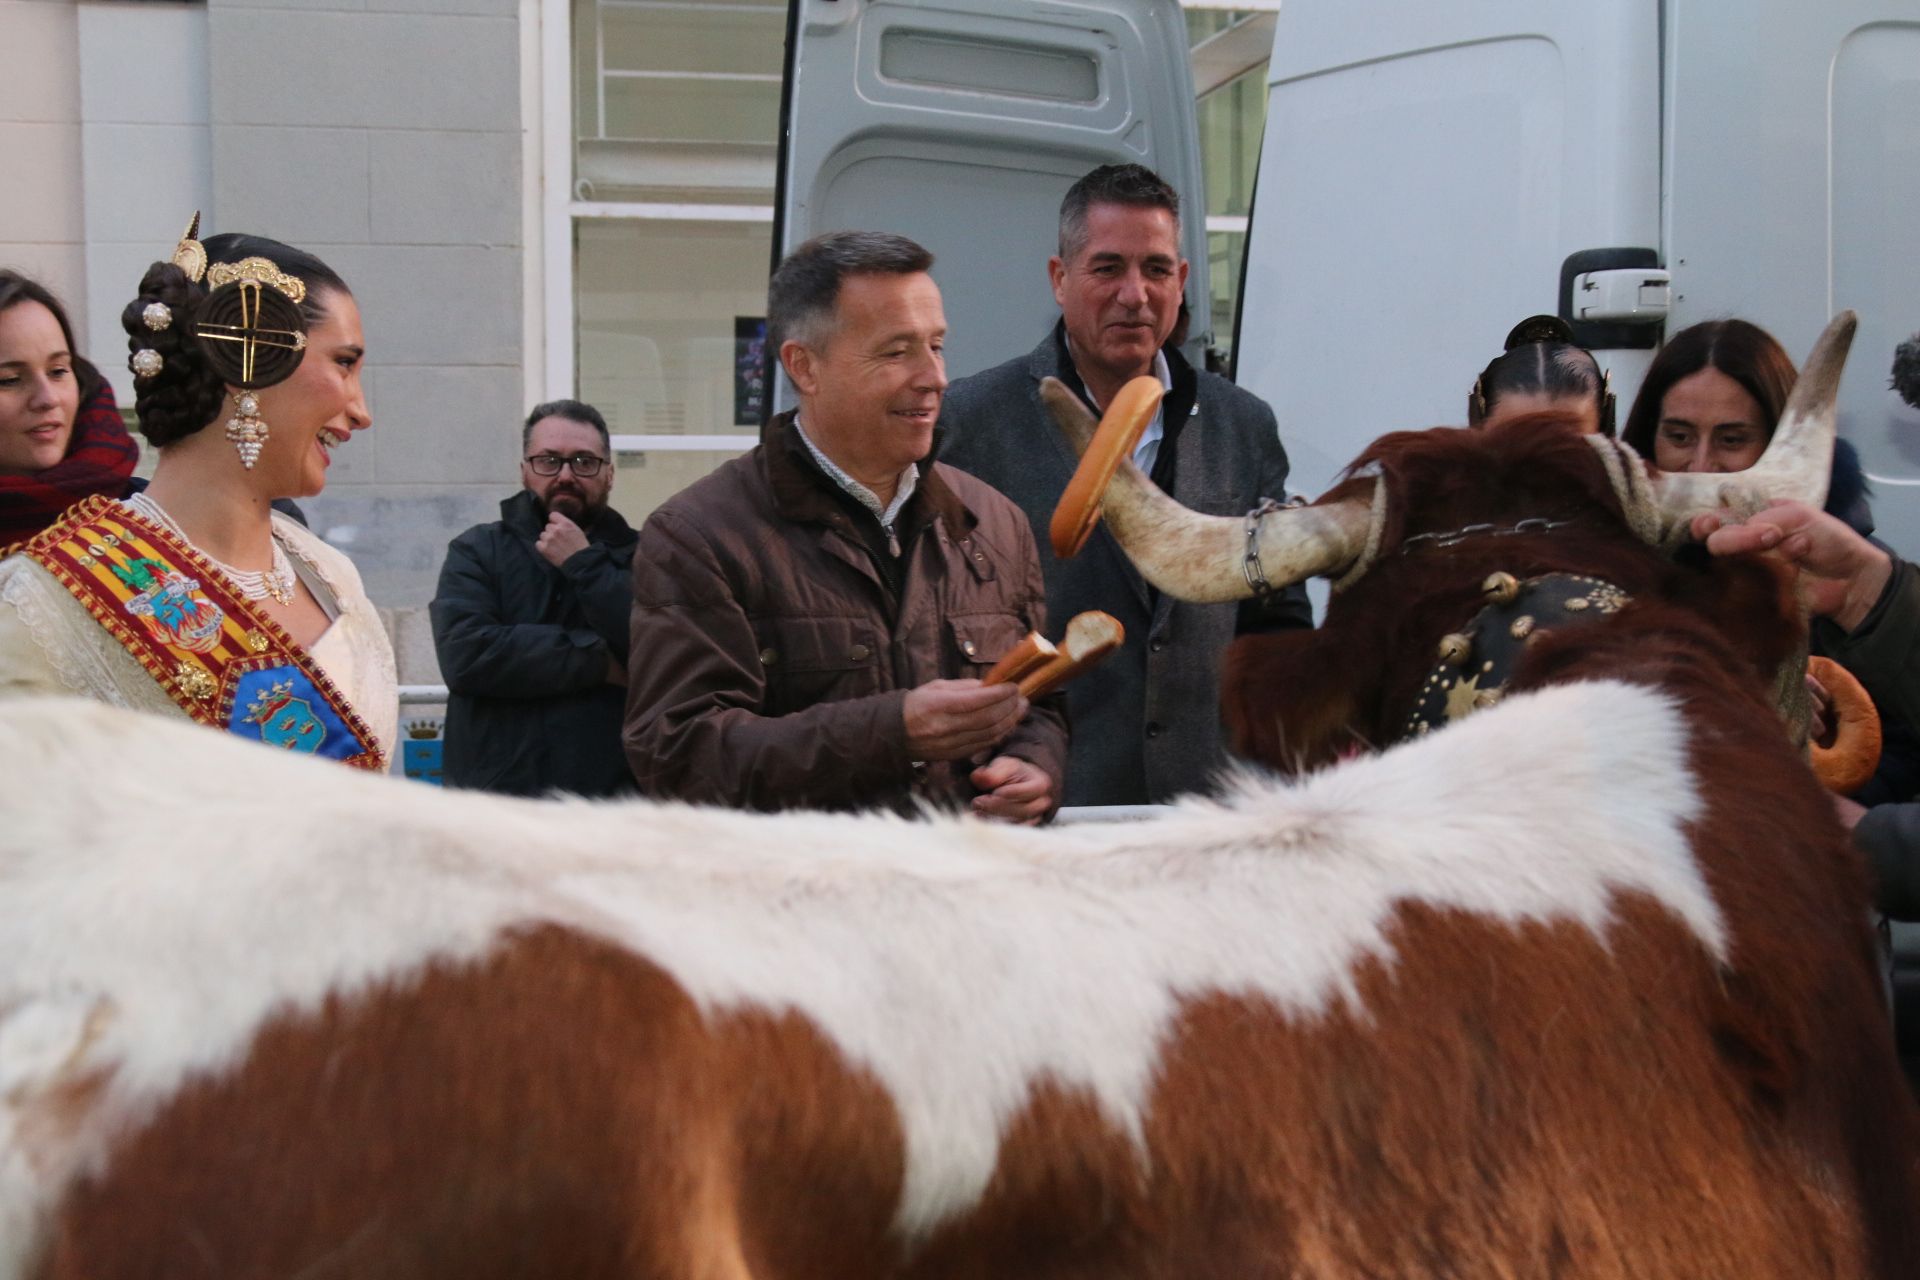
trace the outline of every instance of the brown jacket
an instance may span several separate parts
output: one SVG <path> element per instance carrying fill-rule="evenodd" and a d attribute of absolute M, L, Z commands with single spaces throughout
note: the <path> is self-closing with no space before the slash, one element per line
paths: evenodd
<path fill-rule="evenodd" d="M 676 495 L 647 519 L 636 550 L 625 751 L 642 790 L 654 796 L 759 809 L 909 807 L 918 799 L 961 805 L 973 796 L 966 762 L 915 763 L 908 754 L 903 709 L 906 691 L 933 679 L 977 677 L 1029 630 L 1045 630 L 1044 593 L 1033 536 L 1023 514 L 990 486 L 941 464 L 922 463 L 920 485 L 896 521 L 903 555 L 898 599 L 859 520 L 871 521 L 817 467 L 784 414 L 767 425 L 759 446 Z M 1067 737 L 1059 695 L 1041 702 L 998 751 L 1036 763 L 1054 778 L 1057 798 L 1065 765 Z"/>

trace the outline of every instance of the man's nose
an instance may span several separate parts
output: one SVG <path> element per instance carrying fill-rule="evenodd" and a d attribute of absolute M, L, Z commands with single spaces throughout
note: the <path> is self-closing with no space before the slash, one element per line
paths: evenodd
<path fill-rule="evenodd" d="M 1144 277 L 1138 271 L 1128 271 L 1121 278 L 1117 299 L 1122 305 L 1132 309 L 1137 309 L 1146 305 L 1147 295 Z"/>
<path fill-rule="evenodd" d="M 943 355 L 937 352 L 930 351 L 919 369 L 915 384 L 917 389 L 944 392 L 948 384 Z"/>

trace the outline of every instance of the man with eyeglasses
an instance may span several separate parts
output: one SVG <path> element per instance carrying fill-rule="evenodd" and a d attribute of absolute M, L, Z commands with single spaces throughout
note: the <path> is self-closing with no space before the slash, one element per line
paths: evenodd
<path fill-rule="evenodd" d="M 614 795 L 634 788 L 621 744 L 635 530 L 608 505 L 614 474 L 608 427 L 598 410 L 577 400 L 559 400 L 534 407 L 522 428 L 522 491 L 501 502 L 501 519 L 469 529 L 451 542 L 430 613 L 440 666 L 450 692 L 442 774 L 447 785 L 522 795 L 560 791 L 589 796 Z"/>

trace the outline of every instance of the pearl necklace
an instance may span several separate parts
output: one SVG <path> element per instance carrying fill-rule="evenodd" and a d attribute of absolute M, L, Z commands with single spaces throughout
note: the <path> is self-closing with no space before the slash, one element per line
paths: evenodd
<path fill-rule="evenodd" d="M 250 600 L 272 599 L 282 606 L 292 605 L 295 597 L 295 573 L 276 533 L 271 536 L 272 567 L 266 571 L 242 570 L 218 561 L 193 544 L 176 521 L 143 491 L 127 499 L 127 504 L 166 529 L 193 549 L 223 574 L 241 595 Z"/>

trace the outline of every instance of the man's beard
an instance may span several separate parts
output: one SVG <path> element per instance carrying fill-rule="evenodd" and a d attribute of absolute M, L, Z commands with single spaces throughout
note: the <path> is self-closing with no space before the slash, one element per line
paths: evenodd
<path fill-rule="evenodd" d="M 542 503 L 545 513 L 550 515 L 556 513 L 563 515 L 577 524 L 583 525 L 597 514 L 598 508 L 590 505 L 583 491 L 568 488 L 551 491 Z"/>

